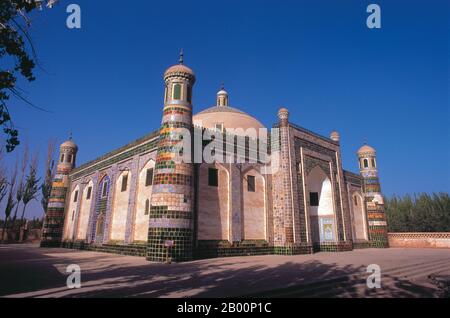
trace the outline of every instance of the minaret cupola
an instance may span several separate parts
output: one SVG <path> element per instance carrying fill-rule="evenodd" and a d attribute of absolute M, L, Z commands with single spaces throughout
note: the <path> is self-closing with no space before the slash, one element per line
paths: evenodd
<path fill-rule="evenodd" d="M 78 146 L 73 142 L 71 133 L 69 139 L 60 145 L 60 154 L 57 167 L 58 173 L 69 173 L 75 166 L 76 161 L 76 157 L 78 150 Z"/>
<path fill-rule="evenodd" d="M 192 69 L 184 65 L 184 55 L 182 50 L 180 54 L 179 64 L 174 65 L 170 67 L 166 70 L 164 74 L 165 88 L 165 105 L 170 104 L 192 105 L 192 88 L 194 84 L 196 79 L 195 74 Z"/>
<path fill-rule="evenodd" d="M 228 98 L 228 94 L 224 87 L 224 85 L 223 83 L 220 90 L 217 94 L 217 106 L 222 106 L 224 107 L 229 106 Z"/>

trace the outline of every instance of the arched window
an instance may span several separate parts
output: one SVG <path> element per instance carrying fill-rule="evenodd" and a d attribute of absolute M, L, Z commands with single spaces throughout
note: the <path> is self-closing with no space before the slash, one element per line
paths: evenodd
<path fill-rule="evenodd" d="M 64 162 L 64 154 L 61 154 L 61 158 L 60 161 L 61 163 Z"/>
<path fill-rule="evenodd" d="M 102 198 L 105 198 L 107 195 L 107 183 L 106 180 L 103 184 L 102 189 Z"/>
<path fill-rule="evenodd" d="M 358 200 L 357 196 L 354 196 L 354 205 L 357 206 L 358 206 Z"/>
<path fill-rule="evenodd" d="M 165 90 L 164 101 L 167 102 L 168 98 L 168 88 L 166 84 L 165 86 Z"/>
<path fill-rule="evenodd" d="M 145 186 L 147 187 L 152 185 L 153 183 L 153 172 L 154 172 L 153 168 L 151 168 L 146 170 L 146 177 Z"/>
<path fill-rule="evenodd" d="M 256 181 L 255 176 L 248 175 L 247 178 L 247 191 L 250 192 L 256 192 Z"/>
<path fill-rule="evenodd" d="M 213 168 L 209 168 L 208 171 L 208 186 L 217 187 L 218 187 L 218 169 Z"/>
<path fill-rule="evenodd" d="M 145 215 L 148 215 L 149 214 L 150 206 L 150 202 L 148 198 L 145 203 Z"/>
<path fill-rule="evenodd" d="M 91 198 L 92 191 L 92 187 L 88 187 L 87 191 L 86 200 L 90 200 Z"/>
<path fill-rule="evenodd" d="M 192 87 L 188 86 L 187 89 L 187 102 L 190 103 L 191 103 L 192 99 Z"/>
<path fill-rule="evenodd" d="M 126 174 L 122 176 L 121 192 L 125 192 L 127 190 L 128 178 L 128 174 Z"/>
<path fill-rule="evenodd" d="M 375 168 L 376 168 L 376 163 L 374 158 L 372 158 L 371 162 L 372 160 L 372 167 Z"/>
<path fill-rule="evenodd" d="M 368 159 L 364 159 L 364 168 L 368 168 L 369 166 Z"/>
<path fill-rule="evenodd" d="M 173 87 L 173 99 L 176 100 L 181 100 L 181 91 L 182 85 L 180 84 L 174 84 Z"/>

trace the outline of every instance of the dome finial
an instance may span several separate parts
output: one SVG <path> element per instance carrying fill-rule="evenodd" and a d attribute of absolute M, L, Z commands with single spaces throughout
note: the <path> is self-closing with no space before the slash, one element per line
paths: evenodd
<path fill-rule="evenodd" d="M 333 130 L 330 135 L 330 139 L 336 142 L 339 142 L 340 140 L 340 134 L 336 131 L 338 130 Z"/>
<path fill-rule="evenodd" d="M 217 101 L 216 105 L 219 106 L 228 106 L 228 93 L 225 91 L 224 84 L 222 81 L 220 90 L 217 94 Z"/>
<path fill-rule="evenodd" d="M 180 50 L 179 64 L 182 65 L 184 64 L 184 56 L 183 49 Z"/>

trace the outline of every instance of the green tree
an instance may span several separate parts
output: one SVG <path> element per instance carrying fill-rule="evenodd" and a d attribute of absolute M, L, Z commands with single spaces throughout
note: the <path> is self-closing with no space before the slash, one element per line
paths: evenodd
<path fill-rule="evenodd" d="M 2 202 L 6 195 L 8 191 L 8 182 L 6 169 L 1 165 L 3 156 L 1 149 L 0 150 L 0 203 Z"/>
<path fill-rule="evenodd" d="M 450 232 L 450 198 L 448 193 L 439 193 L 429 194 L 423 193 L 415 196 L 406 195 L 402 197 L 395 196 L 386 200 L 386 211 L 389 227 L 389 231 L 394 232 Z"/>
<path fill-rule="evenodd" d="M 34 47 L 29 34 L 29 29 L 31 25 L 31 21 L 28 15 L 34 10 L 38 8 L 42 8 L 44 1 L 16 0 L 0 0 L 0 58 L 2 62 L 0 69 L 0 125 L 6 138 L 6 148 L 7 152 L 12 152 L 19 143 L 18 130 L 14 127 L 7 104 L 8 100 L 13 96 L 31 106 L 36 107 L 24 97 L 17 85 L 18 76 L 21 76 L 30 82 L 35 80 L 33 72 L 36 65 L 37 59 Z M 54 0 L 49 0 L 46 7 L 52 7 L 56 1 Z"/>

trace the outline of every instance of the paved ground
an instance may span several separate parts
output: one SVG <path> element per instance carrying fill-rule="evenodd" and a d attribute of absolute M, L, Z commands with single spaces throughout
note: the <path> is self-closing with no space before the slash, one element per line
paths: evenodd
<path fill-rule="evenodd" d="M 430 274 L 450 275 L 450 250 L 426 249 L 369 249 L 338 253 L 321 253 L 312 255 L 240 257 L 204 260 L 171 265 L 148 262 L 143 258 L 61 249 L 41 249 L 34 245 L 14 245 L 12 246 L 0 246 L 0 296 L 15 297 L 232 297 L 241 296 L 264 297 L 436 297 L 440 295 L 438 289 L 427 279 Z M 66 289 L 66 267 L 71 264 L 78 264 L 81 268 L 82 289 L 73 290 Z M 366 269 L 369 264 L 378 264 L 382 269 L 381 289 L 369 290 L 366 286 Z"/>

